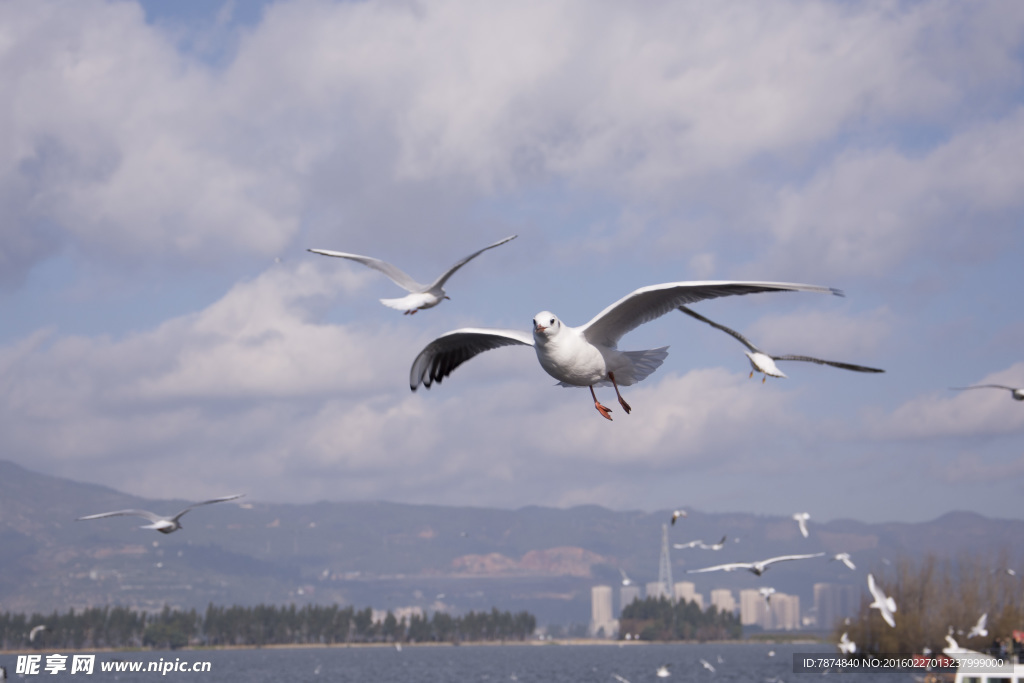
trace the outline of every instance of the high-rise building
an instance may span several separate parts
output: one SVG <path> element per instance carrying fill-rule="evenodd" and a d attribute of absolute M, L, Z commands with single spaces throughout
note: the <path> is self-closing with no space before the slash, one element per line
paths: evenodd
<path fill-rule="evenodd" d="M 704 609 L 703 596 L 695 591 L 695 584 L 691 582 L 679 582 L 674 584 L 674 598 L 677 602 L 683 600 L 689 602 L 695 602 L 702 611 Z"/>
<path fill-rule="evenodd" d="M 673 598 L 672 592 L 666 592 L 664 584 L 660 581 L 653 582 L 648 582 L 645 587 L 646 597 L 655 599 L 663 597 L 669 600 Z"/>
<path fill-rule="evenodd" d="M 634 601 L 641 598 L 641 591 L 639 586 L 631 584 L 631 585 L 620 587 L 620 616 L 623 609 Z"/>
<path fill-rule="evenodd" d="M 750 589 L 740 590 L 740 597 L 741 625 L 756 625 L 766 629 L 794 630 L 799 629 L 801 624 L 800 617 L 799 597 L 777 592 L 772 594 L 770 601 L 766 602 L 758 590 Z"/>
<path fill-rule="evenodd" d="M 858 587 L 853 585 L 822 583 L 815 583 L 814 588 L 814 608 L 816 616 L 816 624 L 819 629 L 831 630 L 839 620 L 855 615 L 859 609 L 860 591 Z"/>
<path fill-rule="evenodd" d="M 592 587 L 592 616 L 589 633 L 593 636 L 610 638 L 615 636 L 618 629 L 618 621 L 613 618 L 612 597 L 612 587 L 603 585 Z"/>
<path fill-rule="evenodd" d="M 711 604 L 716 607 L 721 612 L 730 613 L 734 613 L 738 606 L 730 589 L 713 589 L 711 592 Z"/>
<path fill-rule="evenodd" d="M 662 543 L 659 564 L 659 569 L 658 580 L 662 587 L 662 594 L 672 600 L 674 597 L 674 584 L 672 576 L 668 536 L 668 524 L 662 524 Z"/>

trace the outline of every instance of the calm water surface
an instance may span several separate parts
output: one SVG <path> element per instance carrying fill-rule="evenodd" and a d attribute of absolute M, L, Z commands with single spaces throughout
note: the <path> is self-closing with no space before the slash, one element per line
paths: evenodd
<path fill-rule="evenodd" d="M 826 645 L 734 644 L 643 644 L 622 646 L 612 645 L 461 646 L 405 647 L 400 651 L 390 647 L 239 650 L 196 650 L 169 652 L 97 653 L 94 674 L 46 673 L 21 677 L 15 673 L 16 655 L 0 654 L 0 664 L 7 667 L 9 681 L 36 681 L 67 680 L 135 682 L 179 681 L 241 683 L 306 682 L 471 683 L 617 683 L 619 675 L 631 683 L 723 682 L 812 681 L 821 679 L 821 674 L 793 674 L 792 653 L 814 652 L 835 654 L 835 649 Z M 117 659 L 126 661 L 211 662 L 210 672 L 120 673 L 100 671 L 100 663 Z M 909 683 L 915 679 L 909 673 L 843 674 L 841 679 L 850 683 Z M 658 679 L 656 672 L 660 665 L 669 665 L 670 677 Z M 702 666 L 701 658 L 715 667 L 714 673 Z M 834 673 L 824 680 L 836 679 Z"/>

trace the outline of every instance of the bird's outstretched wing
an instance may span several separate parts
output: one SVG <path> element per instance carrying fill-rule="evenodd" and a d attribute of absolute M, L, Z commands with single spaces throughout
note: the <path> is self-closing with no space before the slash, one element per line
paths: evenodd
<path fill-rule="evenodd" d="M 780 361 L 797 361 L 810 362 L 818 364 L 831 366 L 851 371 L 869 373 L 882 373 L 886 371 L 881 369 L 840 362 L 824 360 L 806 356 L 798 355 L 783 355 L 781 356 L 770 356 L 773 360 Z"/>
<path fill-rule="evenodd" d="M 452 266 L 429 286 L 428 289 L 443 287 L 447 280 L 461 267 L 485 251 L 496 247 L 515 239 L 518 235 L 512 235 L 479 250 L 460 260 Z"/>
<path fill-rule="evenodd" d="M 687 573 L 699 573 L 715 571 L 733 571 L 739 569 L 749 569 L 753 567 L 753 564 L 749 563 L 730 563 L 704 568 L 691 570 L 687 570 Z"/>
<path fill-rule="evenodd" d="M 399 286 L 410 292 L 417 292 L 424 291 L 429 288 L 419 283 L 397 267 L 384 261 L 371 257 L 337 251 L 318 249 L 307 249 L 313 253 L 352 260 L 383 273 Z"/>
<path fill-rule="evenodd" d="M 760 562 L 763 567 L 778 562 L 814 558 L 824 556 L 825 552 L 819 552 L 821 553 L 794 555 L 781 556 L 768 559 Z"/>
<path fill-rule="evenodd" d="M 76 521 L 88 520 L 102 518 L 117 516 L 133 516 L 142 517 L 153 523 L 164 521 L 164 518 L 149 511 L 137 509 L 122 510 L 95 514 L 76 518 Z"/>
<path fill-rule="evenodd" d="M 762 353 L 761 350 L 751 343 L 747 338 L 737 331 L 715 322 L 697 313 L 691 309 L 685 306 L 678 306 L 679 310 L 684 313 L 732 336 L 742 343 L 745 347 L 753 353 Z"/>
<path fill-rule="evenodd" d="M 204 501 L 193 504 L 183 509 L 171 518 L 171 519 L 176 521 L 187 512 L 197 507 L 210 504 L 224 502 L 237 499 L 243 496 L 245 494 L 237 494 L 235 495 L 227 496 Z"/>
<path fill-rule="evenodd" d="M 585 338 L 593 344 L 615 347 L 622 336 L 640 325 L 655 319 L 681 306 L 712 298 L 772 291 L 804 291 L 842 295 L 840 290 L 821 286 L 787 283 L 739 281 L 694 281 L 668 283 L 649 286 L 638 289 L 606 308 L 582 328 Z"/>
<path fill-rule="evenodd" d="M 439 383 L 460 365 L 475 356 L 485 351 L 505 346 L 516 345 L 534 346 L 533 336 L 519 331 L 511 330 L 476 328 L 463 328 L 446 333 L 430 342 L 415 358 L 410 371 L 410 387 L 414 392 L 421 383 L 428 388 L 435 382 Z"/>
<path fill-rule="evenodd" d="M 987 384 L 983 385 L 977 385 L 965 387 L 952 387 L 951 390 L 967 390 L 981 388 L 994 388 L 1007 390 L 1014 391 L 1013 387 L 991 384 Z"/>

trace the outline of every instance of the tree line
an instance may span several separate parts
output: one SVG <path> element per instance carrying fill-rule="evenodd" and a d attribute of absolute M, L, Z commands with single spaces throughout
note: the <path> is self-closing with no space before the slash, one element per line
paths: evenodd
<path fill-rule="evenodd" d="M 945 636 L 950 635 L 959 646 L 978 651 L 997 651 L 1011 645 L 1014 630 L 1024 630 L 1024 577 L 1011 568 L 1005 553 L 996 558 L 961 557 L 954 560 L 930 556 L 919 562 L 904 559 L 897 562 L 891 570 L 875 576 L 877 584 L 896 601 L 895 627 L 891 627 L 883 621 L 878 610 L 869 608 L 870 598 L 862 598 L 858 614 L 850 623 L 837 625 L 834 636 L 838 640 L 845 631 L 861 653 L 916 653 L 928 648 L 937 653 L 949 645 Z M 983 614 L 987 615 L 985 636 L 968 637 L 972 628 Z"/>
<path fill-rule="evenodd" d="M 141 647 L 172 649 L 187 646 L 254 646 L 288 644 L 333 644 L 387 642 L 401 643 L 524 640 L 536 629 L 536 618 L 527 612 L 471 612 L 458 616 L 436 611 L 430 616 L 415 614 L 398 618 L 389 610 L 382 620 L 374 620 L 373 610 L 331 605 L 227 607 L 210 604 L 204 612 L 178 610 L 165 606 L 162 611 L 149 613 L 118 606 L 89 608 L 61 613 L 27 615 L 0 612 L 0 650 L 40 648 L 45 649 L 87 649 Z"/>
<path fill-rule="evenodd" d="M 703 612 L 696 602 L 683 600 L 671 601 L 662 596 L 657 598 L 649 597 L 642 601 L 637 599 L 622 610 L 619 622 L 619 639 L 628 637 L 643 640 L 668 641 L 673 640 L 696 640 L 701 641 L 742 638 L 742 627 L 739 617 L 727 611 L 721 611 L 714 605 Z"/>

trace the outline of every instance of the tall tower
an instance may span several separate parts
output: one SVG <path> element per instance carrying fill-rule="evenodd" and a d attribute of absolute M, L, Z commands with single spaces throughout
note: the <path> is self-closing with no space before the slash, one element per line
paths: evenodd
<path fill-rule="evenodd" d="M 658 581 L 662 588 L 662 594 L 667 597 L 670 601 L 674 601 L 674 584 L 671 569 L 671 562 L 669 553 L 668 530 L 668 524 L 663 524 L 662 544 L 660 557 Z"/>

